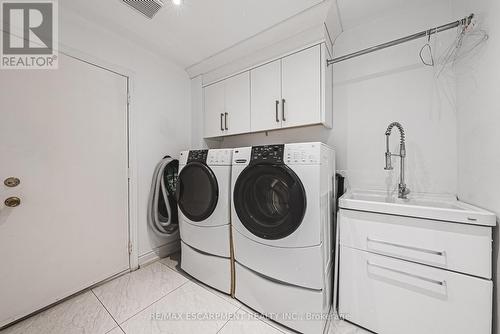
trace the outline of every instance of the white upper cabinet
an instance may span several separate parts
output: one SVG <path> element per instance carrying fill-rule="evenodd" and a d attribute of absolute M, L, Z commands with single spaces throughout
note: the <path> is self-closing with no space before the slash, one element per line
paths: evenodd
<path fill-rule="evenodd" d="M 325 65 L 328 57 L 327 49 L 323 43 L 297 52 L 208 86 L 204 87 L 205 129 L 205 137 L 214 137 L 317 124 L 323 124 L 328 127 L 332 127 L 332 85 L 333 75 L 332 68 Z"/>
<path fill-rule="evenodd" d="M 216 137 L 246 132 L 250 132 L 250 74 L 246 72 L 208 86 L 204 88 L 204 109 L 205 137 Z"/>
<path fill-rule="evenodd" d="M 297 126 L 321 123 L 321 51 L 319 45 L 294 54 L 282 59 L 282 117 L 283 127 L 293 127 Z"/>
<path fill-rule="evenodd" d="M 251 131 L 254 132 L 281 128 L 282 125 L 281 120 L 281 59 L 254 69 L 250 70 L 251 80 Z"/>
<path fill-rule="evenodd" d="M 249 132 L 250 128 L 250 74 L 248 71 L 225 80 L 225 130 L 227 135 Z"/>
<path fill-rule="evenodd" d="M 225 93 L 225 83 L 223 81 L 204 88 L 204 115 L 205 133 L 205 137 L 215 137 L 223 135 L 224 133 Z"/>

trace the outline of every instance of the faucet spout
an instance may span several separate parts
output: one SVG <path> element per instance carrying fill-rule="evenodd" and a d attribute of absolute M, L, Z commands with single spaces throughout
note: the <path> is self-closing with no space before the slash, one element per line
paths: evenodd
<path fill-rule="evenodd" d="M 385 133 L 386 137 L 386 144 L 385 161 L 386 165 L 384 169 L 387 170 L 392 170 L 392 156 L 398 156 L 400 159 L 400 178 L 398 188 L 398 197 L 401 198 L 406 199 L 408 194 L 410 193 L 410 189 L 406 187 L 405 178 L 405 161 L 406 155 L 405 136 L 405 132 L 403 126 L 398 122 L 392 122 L 388 127 Z M 390 152 L 390 138 L 392 130 L 395 126 L 400 132 L 400 150 L 399 154 L 394 154 Z"/>

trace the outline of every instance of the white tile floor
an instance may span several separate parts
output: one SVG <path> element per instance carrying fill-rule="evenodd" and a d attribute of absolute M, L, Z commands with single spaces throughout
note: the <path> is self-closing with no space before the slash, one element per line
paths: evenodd
<path fill-rule="evenodd" d="M 190 333 L 219 333 L 224 334 L 247 333 L 279 334 L 293 332 L 267 319 L 263 319 L 239 302 L 192 279 L 183 273 L 178 266 L 178 254 L 143 267 L 137 271 L 118 278 L 66 301 L 0 332 L 0 334 L 122 334 Z M 362 334 L 367 332 L 344 321 L 335 321 L 330 324 L 328 334 Z M 202 314 L 206 313 L 224 315 L 216 319 L 178 319 L 172 320 L 166 319 L 165 315 L 189 314 Z"/>

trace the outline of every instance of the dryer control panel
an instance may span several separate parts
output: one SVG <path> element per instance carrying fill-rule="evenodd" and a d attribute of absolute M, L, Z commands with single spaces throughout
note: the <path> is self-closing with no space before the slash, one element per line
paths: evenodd
<path fill-rule="evenodd" d="M 263 146 L 256 146 L 252 147 L 251 158 L 251 163 L 263 163 L 263 162 L 267 163 L 282 164 L 284 155 L 284 145 L 265 145 Z"/>

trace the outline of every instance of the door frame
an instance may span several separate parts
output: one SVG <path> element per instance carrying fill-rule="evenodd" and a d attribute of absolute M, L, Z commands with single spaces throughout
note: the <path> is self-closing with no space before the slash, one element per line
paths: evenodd
<path fill-rule="evenodd" d="M 137 149 L 135 143 L 135 123 L 132 121 L 133 109 L 132 97 L 134 92 L 135 72 L 132 70 L 110 62 L 74 48 L 60 43 L 58 51 L 59 53 L 74 59 L 127 78 L 127 109 L 126 113 L 127 129 L 127 158 L 128 180 L 128 206 L 127 210 L 128 218 L 128 238 L 129 271 L 133 271 L 139 268 L 138 226 L 138 193 L 137 170 Z"/>

